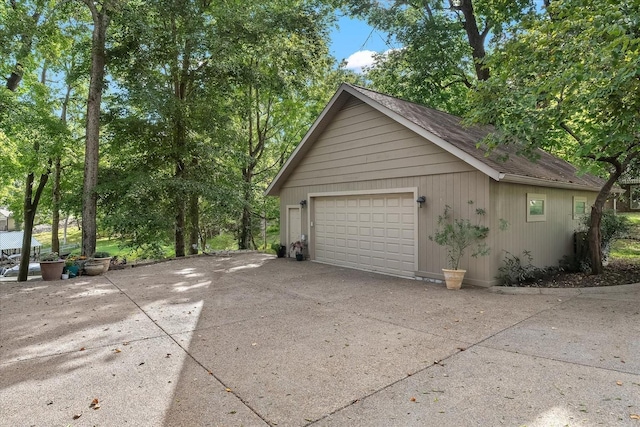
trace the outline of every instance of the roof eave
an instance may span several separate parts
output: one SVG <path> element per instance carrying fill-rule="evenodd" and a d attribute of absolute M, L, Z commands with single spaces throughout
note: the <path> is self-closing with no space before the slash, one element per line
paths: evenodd
<path fill-rule="evenodd" d="M 568 182 L 555 181 L 513 174 L 505 174 L 501 180 L 502 182 L 536 186 L 565 189 L 600 192 L 601 187 Z M 613 193 L 618 193 L 622 191 L 620 188 L 614 188 L 610 191 Z"/>

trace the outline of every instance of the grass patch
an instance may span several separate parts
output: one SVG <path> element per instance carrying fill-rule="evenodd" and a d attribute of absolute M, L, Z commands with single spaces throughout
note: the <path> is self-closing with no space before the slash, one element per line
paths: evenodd
<path fill-rule="evenodd" d="M 147 248 L 136 249 L 126 246 L 124 240 L 108 237 L 99 237 L 96 242 L 96 251 L 108 252 L 113 256 L 123 257 L 129 260 L 134 261 L 138 259 L 155 258 L 161 257 L 159 253 L 153 251 Z M 207 250 L 237 250 L 238 246 L 235 238 L 232 234 L 226 233 L 215 236 L 207 240 Z M 82 235 L 80 228 L 74 226 L 67 229 L 67 244 L 72 244 L 81 245 Z M 279 243 L 279 229 L 270 227 L 267 231 L 267 246 L 258 248 L 261 250 L 267 250 L 271 252 L 270 247 L 271 243 Z M 41 232 L 33 235 L 42 245 L 42 249 L 46 251 L 50 249 L 51 245 L 51 232 Z M 176 254 L 172 243 L 161 243 L 158 248 L 163 257 L 172 257 Z M 259 245 L 264 243 L 261 236 L 256 236 L 255 242 Z M 72 256 L 81 254 L 81 248 L 71 251 Z"/>
<path fill-rule="evenodd" d="M 612 244 L 610 256 L 613 259 L 631 261 L 640 262 L 640 240 L 621 239 L 616 241 Z"/>
<path fill-rule="evenodd" d="M 632 261 L 640 263 L 640 213 L 634 213 L 619 213 L 619 215 L 627 218 L 631 225 L 629 239 L 620 239 L 613 242 L 611 249 L 610 258 L 617 260 Z"/>

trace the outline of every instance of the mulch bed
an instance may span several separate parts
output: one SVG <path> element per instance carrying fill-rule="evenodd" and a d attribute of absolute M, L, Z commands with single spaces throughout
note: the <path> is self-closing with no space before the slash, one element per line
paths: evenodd
<path fill-rule="evenodd" d="M 622 285 L 629 284 L 640 283 L 640 259 L 638 262 L 618 261 L 612 261 L 609 265 L 604 268 L 604 273 L 600 275 L 592 275 L 585 273 L 570 273 L 558 272 L 534 282 L 525 284 L 518 286 L 527 287 L 564 288 L 575 288 Z"/>

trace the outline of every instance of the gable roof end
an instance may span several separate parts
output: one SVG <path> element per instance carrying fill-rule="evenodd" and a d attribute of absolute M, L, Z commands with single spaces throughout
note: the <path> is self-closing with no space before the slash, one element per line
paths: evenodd
<path fill-rule="evenodd" d="M 315 140 L 350 97 L 354 97 L 382 113 L 495 180 L 541 186 L 581 189 L 596 191 L 600 189 L 604 181 L 599 178 L 589 175 L 578 176 L 576 168 L 570 164 L 542 150 L 538 150 L 539 160 L 535 163 L 518 155 L 515 146 L 500 146 L 487 155 L 486 150 L 479 149 L 476 145 L 494 130 L 491 126 L 464 126 L 460 117 L 350 84 L 342 84 L 265 192 L 266 195 L 277 195 L 280 188 L 300 160 L 309 149 Z"/>

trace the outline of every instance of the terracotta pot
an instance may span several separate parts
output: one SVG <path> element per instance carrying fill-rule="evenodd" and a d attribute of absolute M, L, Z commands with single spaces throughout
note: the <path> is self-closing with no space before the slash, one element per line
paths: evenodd
<path fill-rule="evenodd" d="M 56 261 L 40 261 L 40 266 L 42 278 L 46 281 L 59 280 L 61 279 L 62 274 L 65 264 L 65 260 L 60 260 Z"/>
<path fill-rule="evenodd" d="M 457 290 L 460 289 L 466 272 L 466 270 L 456 270 L 442 269 L 445 279 L 447 289 Z"/>

